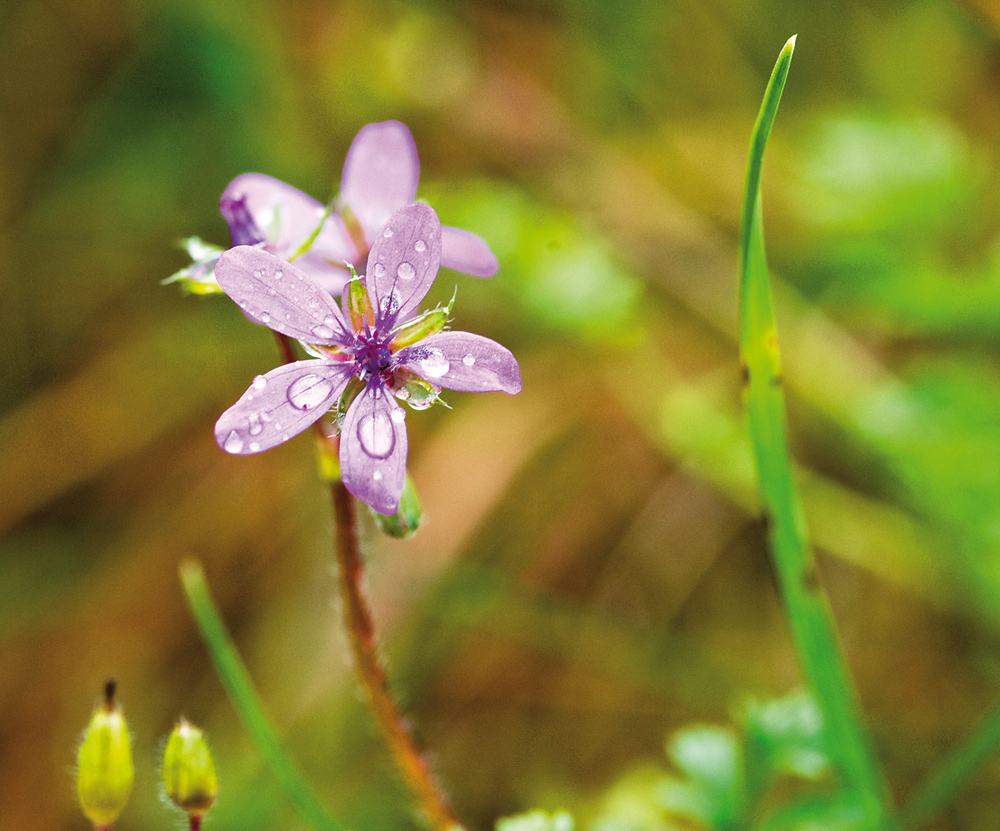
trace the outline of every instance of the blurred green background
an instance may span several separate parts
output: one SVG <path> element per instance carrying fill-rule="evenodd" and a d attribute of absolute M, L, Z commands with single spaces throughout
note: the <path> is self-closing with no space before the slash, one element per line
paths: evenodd
<path fill-rule="evenodd" d="M 280 361 L 271 333 L 248 324 L 226 297 L 191 298 L 159 282 L 185 264 L 179 237 L 229 241 L 216 201 L 230 178 L 249 169 L 269 173 L 325 200 L 335 193 L 346 148 L 364 123 L 398 117 L 412 128 L 422 160 L 421 190 L 446 223 L 480 232 L 500 258 L 501 273 L 487 282 L 443 271 L 430 300 L 447 299 L 458 285 L 454 326 L 498 339 L 519 357 L 526 387 L 520 396 L 447 394 L 449 405 L 409 417 L 411 469 L 425 505 L 426 527 L 411 541 L 387 541 L 365 523 L 372 598 L 394 687 L 470 829 L 528 807 L 571 808 L 584 823 L 628 770 L 663 761 L 663 739 L 687 722 L 724 723 L 747 696 L 783 695 L 799 681 L 772 579 L 741 416 L 735 337 L 735 241 L 747 141 L 771 66 L 787 37 L 800 35 L 764 172 L 765 225 L 776 292 L 792 440 L 810 526 L 864 706 L 896 796 L 904 800 L 1000 695 L 1000 6 L 987 0 L 892 2 L 739 0 L 249 1 L 16 0 L 0 9 L 0 529 L 0 827 L 86 829 L 71 784 L 76 741 L 107 676 L 115 676 L 135 740 L 137 787 L 118 829 L 179 828 L 157 797 L 158 745 L 182 713 L 208 731 L 222 786 L 211 829 L 305 828 L 267 775 L 225 698 L 184 606 L 176 572 L 182 557 L 198 557 L 277 725 L 332 810 L 355 829 L 415 828 L 404 791 L 356 694 L 337 605 L 329 510 L 306 437 L 256 458 L 231 458 L 216 448 L 211 425 L 254 376 Z M 994 829 L 1000 814 L 1000 756 L 967 787 L 936 829 Z"/>

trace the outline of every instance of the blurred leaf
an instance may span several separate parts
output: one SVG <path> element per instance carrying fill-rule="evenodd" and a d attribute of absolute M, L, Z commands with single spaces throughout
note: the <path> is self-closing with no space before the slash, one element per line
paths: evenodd
<path fill-rule="evenodd" d="M 738 827 L 742 823 L 747 806 L 743 784 L 743 763 L 740 745 L 733 730 L 721 727 L 693 726 L 680 730 L 669 742 L 667 752 L 670 759 L 688 780 L 680 782 L 669 780 L 658 789 L 657 798 L 663 806 L 674 813 L 696 819 L 713 829 L 726 829 Z"/>

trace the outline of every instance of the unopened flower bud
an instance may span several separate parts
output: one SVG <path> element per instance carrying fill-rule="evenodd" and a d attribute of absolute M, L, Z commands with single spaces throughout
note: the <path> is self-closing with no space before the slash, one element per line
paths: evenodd
<path fill-rule="evenodd" d="M 182 718 L 169 736 L 165 749 L 162 768 L 162 778 L 166 795 L 180 808 L 191 816 L 200 817 L 211 807 L 217 792 L 217 777 L 210 752 L 202 731 Z"/>
<path fill-rule="evenodd" d="M 96 828 L 106 828 L 112 824 L 126 805 L 133 785 L 134 772 L 128 730 L 120 709 L 114 702 L 115 682 L 109 679 L 106 686 L 104 702 L 96 709 L 84 733 L 77 760 L 77 792 L 83 811 Z"/>
<path fill-rule="evenodd" d="M 405 478 L 404 485 L 398 509 L 394 514 L 387 516 L 374 511 L 372 513 L 384 534 L 397 538 L 406 538 L 412 536 L 419 528 L 422 518 L 422 510 L 418 495 L 409 474 Z"/>

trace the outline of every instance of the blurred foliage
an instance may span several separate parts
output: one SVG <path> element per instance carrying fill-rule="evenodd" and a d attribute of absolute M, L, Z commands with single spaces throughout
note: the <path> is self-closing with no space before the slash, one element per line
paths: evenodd
<path fill-rule="evenodd" d="M 520 358 L 526 387 L 519 397 L 447 395 L 448 405 L 410 418 L 410 466 L 426 522 L 410 540 L 389 540 L 366 525 L 369 584 L 394 685 L 470 829 L 535 808 L 587 817 L 588 806 L 620 797 L 627 772 L 660 767 L 662 739 L 689 724 L 721 724 L 734 701 L 780 696 L 800 683 L 774 592 L 739 401 L 734 256 L 746 142 L 777 50 L 798 32 L 797 59 L 768 152 L 763 198 L 793 442 L 804 506 L 879 755 L 898 800 L 908 796 L 994 702 L 1000 681 L 1000 202 L 1000 12 L 986 0 L 847 3 L 548 0 L 544 3 L 164 0 L 27 0 L 0 8 L 0 283 L 6 316 L 0 335 L 0 815 L 10 828 L 85 828 L 70 776 L 79 732 L 106 677 L 115 675 L 134 738 L 136 785 L 120 831 L 171 824 L 156 794 L 157 744 L 183 713 L 210 734 L 220 787 L 212 828 L 305 827 L 277 790 L 238 724 L 185 610 L 175 571 L 184 556 L 198 557 L 278 730 L 335 815 L 353 829 L 415 828 L 404 792 L 355 693 L 334 596 L 329 516 L 307 438 L 250 460 L 224 456 L 211 438 L 213 421 L 278 354 L 270 333 L 250 325 L 224 296 L 192 297 L 159 282 L 189 264 L 178 239 L 227 243 L 217 198 L 235 174 L 258 169 L 328 200 L 352 137 L 365 122 L 399 117 L 413 129 L 423 166 L 420 191 L 449 223 L 483 234 L 502 262 L 490 281 L 443 273 L 428 303 L 447 302 L 456 286 L 455 326 L 499 339 Z M 1000 812 L 1000 761 L 989 762 L 934 828 L 989 829 Z M 638 810 L 635 827 L 662 827 L 663 814 Z"/>

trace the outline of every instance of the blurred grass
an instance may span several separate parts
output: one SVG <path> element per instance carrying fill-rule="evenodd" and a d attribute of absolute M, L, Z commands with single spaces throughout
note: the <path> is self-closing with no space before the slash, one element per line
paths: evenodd
<path fill-rule="evenodd" d="M 688 720 L 721 722 L 744 695 L 781 694 L 798 682 L 757 520 L 749 448 L 741 427 L 736 349 L 736 232 L 746 143 L 776 49 L 798 31 L 795 77 L 768 155 L 768 238 L 798 481 L 845 646 L 893 791 L 904 798 L 992 705 L 1000 674 L 998 418 L 999 91 L 997 11 L 984 2 L 766 4 L 575 0 L 542 3 L 166 2 L 31 0 L 0 9 L 0 282 L 5 314 L 0 371 L 0 814 L 11 827 L 81 828 L 69 774 L 76 738 L 107 675 L 114 674 L 136 741 L 137 787 L 120 829 L 163 826 L 154 773 L 157 743 L 182 712 L 207 729 L 223 784 L 213 824 L 220 831 L 253 823 L 300 827 L 253 756 L 187 616 L 175 572 L 181 558 L 197 555 L 280 731 L 336 816 L 353 828 L 410 827 L 406 798 L 355 698 L 332 596 L 330 524 L 306 440 L 252 460 L 225 458 L 212 442 L 211 423 L 277 355 L 269 334 L 249 326 L 224 298 L 186 298 L 158 283 L 184 263 L 173 241 L 191 234 L 226 242 L 216 200 L 229 179 L 248 168 L 273 174 L 324 200 L 333 193 L 349 140 L 366 121 L 399 117 L 413 128 L 423 164 L 421 190 L 447 222 L 483 233 L 501 259 L 501 274 L 487 282 L 446 273 L 435 290 L 446 298 L 458 284 L 455 325 L 505 342 L 521 360 L 526 389 L 518 398 L 448 395 L 452 407 L 411 418 L 411 464 L 429 522 L 411 542 L 369 537 L 371 588 L 393 677 L 461 812 L 476 829 L 525 807 L 584 808 L 634 763 L 660 757 L 663 738 Z M 990 829 L 1000 807 L 997 762 L 990 762 L 936 827 Z"/>

